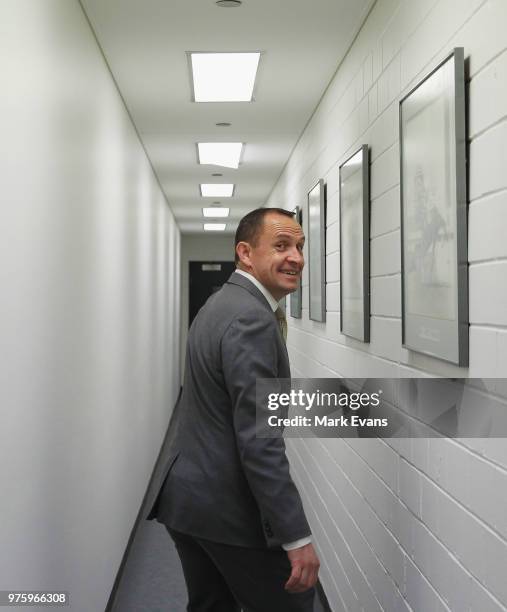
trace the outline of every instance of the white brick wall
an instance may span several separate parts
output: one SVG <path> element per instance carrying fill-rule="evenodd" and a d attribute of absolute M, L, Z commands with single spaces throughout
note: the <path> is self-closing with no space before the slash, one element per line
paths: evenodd
<path fill-rule="evenodd" d="M 345 58 L 299 142 L 267 205 L 305 205 L 307 192 L 320 177 L 327 182 L 327 321 L 323 324 L 308 320 L 307 270 L 303 282 L 303 319 L 290 319 L 289 346 L 294 375 L 307 377 L 346 376 L 353 377 L 462 376 L 490 378 L 507 377 L 507 37 L 507 0 L 378 0 Z M 435 611 L 476 612 L 507 610 L 507 442 L 503 439 L 408 440 L 305 440 L 291 440 L 288 444 L 295 479 L 301 489 L 322 562 L 321 578 L 333 611 Z M 469 165 L 470 367 L 462 368 L 401 348 L 398 101 L 455 46 L 464 46 L 467 60 L 469 100 Z M 362 142 L 370 145 L 371 207 L 371 344 L 367 345 L 341 335 L 339 331 L 339 166 Z M 507 384 L 487 380 L 483 392 L 497 398 L 499 412 L 506 411 Z"/>

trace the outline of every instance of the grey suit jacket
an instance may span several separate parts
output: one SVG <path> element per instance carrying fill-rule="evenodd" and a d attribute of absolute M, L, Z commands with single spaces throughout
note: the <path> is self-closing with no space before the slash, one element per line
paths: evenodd
<path fill-rule="evenodd" d="M 311 535 L 299 494 L 290 476 L 283 438 L 256 438 L 256 378 L 290 378 L 290 372 L 287 351 L 274 314 L 261 292 L 245 277 L 234 272 L 221 290 L 209 298 L 194 320 L 188 335 L 185 376 L 169 458 L 164 473 L 168 475 L 148 518 L 153 518 L 178 531 L 213 541 L 239 546 L 274 547 Z"/>

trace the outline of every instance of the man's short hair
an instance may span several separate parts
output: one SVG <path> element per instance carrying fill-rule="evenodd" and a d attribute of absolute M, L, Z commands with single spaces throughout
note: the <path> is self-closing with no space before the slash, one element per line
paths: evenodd
<path fill-rule="evenodd" d="M 295 214 L 294 212 L 280 208 L 258 208 L 245 215 L 240 221 L 235 234 L 235 263 L 239 264 L 239 258 L 236 251 L 236 248 L 239 242 L 247 242 L 253 246 L 257 246 L 258 239 L 263 227 L 265 215 L 272 213 L 281 214 L 294 219 Z"/>

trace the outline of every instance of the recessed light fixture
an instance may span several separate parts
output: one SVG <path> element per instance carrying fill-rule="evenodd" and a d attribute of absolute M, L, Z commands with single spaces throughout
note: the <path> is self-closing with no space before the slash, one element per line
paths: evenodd
<path fill-rule="evenodd" d="M 251 101 L 260 57 L 260 52 L 247 52 L 231 53 L 227 52 L 213 53 L 191 52 L 190 55 L 193 84 L 193 99 L 197 102 L 204 102 Z"/>
<path fill-rule="evenodd" d="M 234 188 L 234 184 L 222 183 L 214 183 L 210 184 L 200 184 L 201 197 L 232 197 Z"/>
<path fill-rule="evenodd" d="M 217 6 L 227 8 L 237 7 L 241 6 L 242 2 L 242 0 L 216 0 L 216 2 Z"/>
<path fill-rule="evenodd" d="M 230 127 L 231 125 L 231 123 L 227 122 L 217 122 L 215 125 L 219 127 Z"/>
<path fill-rule="evenodd" d="M 202 209 L 204 217 L 228 217 L 230 208 L 224 207 L 206 207 Z"/>
<path fill-rule="evenodd" d="M 204 231 L 224 231 L 226 227 L 225 223 L 203 223 Z"/>
<path fill-rule="evenodd" d="M 242 143 L 220 143 L 197 143 L 199 163 L 202 164 L 209 164 L 238 169 L 243 145 Z"/>

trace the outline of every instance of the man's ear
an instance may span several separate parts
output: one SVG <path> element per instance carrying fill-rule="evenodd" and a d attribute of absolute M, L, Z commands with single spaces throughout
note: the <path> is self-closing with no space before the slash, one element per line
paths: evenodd
<path fill-rule="evenodd" d="M 236 246 L 236 252 L 241 263 L 247 268 L 251 268 L 251 262 L 250 258 L 251 248 L 247 242 L 241 241 Z"/>

